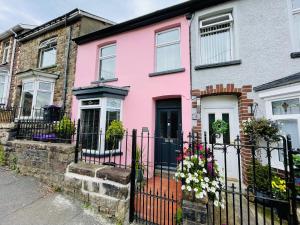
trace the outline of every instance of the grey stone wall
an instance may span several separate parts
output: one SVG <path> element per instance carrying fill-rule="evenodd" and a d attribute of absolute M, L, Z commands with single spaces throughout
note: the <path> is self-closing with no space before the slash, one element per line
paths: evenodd
<path fill-rule="evenodd" d="M 47 184 L 51 185 L 55 187 L 60 187 L 62 182 L 64 181 L 64 174 L 68 165 L 74 160 L 74 154 L 75 148 L 73 145 L 65 144 L 49 143 L 30 141 L 20 140 L 7 141 L 6 146 L 6 152 L 8 152 L 15 155 L 17 163 L 17 167 L 21 174 L 26 175 L 32 176 L 37 178 L 41 181 Z"/>
<path fill-rule="evenodd" d="M 72 164 L 68 167 L 68 171 L 65 175 L 65 180 L 63 188 L 64 192 L 75 197 L 85 202 L 90 206 L 98 213 L 103 216 L 110 219 L 114 222 L 121 223 L 121 224 L 128 223 L 129 215 L 130 178 L 130 170 L 112 167 L 110 166 L 79 163 L 77 164 Z"/>

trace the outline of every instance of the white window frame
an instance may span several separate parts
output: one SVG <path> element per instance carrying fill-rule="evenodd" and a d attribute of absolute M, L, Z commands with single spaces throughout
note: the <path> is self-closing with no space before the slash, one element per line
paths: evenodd
<path fill-rule="evenodd" d="M 297 85 L 286 86 L 281 88 L 278 88 L 262 91 L 259 93 L 259 97 L 265 101 L 266 118 L 270 119 L 274 121 L 283 120 L 295 120 L 297 121 L 298 129 L 298 139 L 300 142 L 300 114 L 293 114 L 273 115 L 272 104 L 272 102 L 277 101 L 291 99 L 299 98 L 300 100 L 300 85 L 295 84 Z M 284 166 L 283 162 L 279 160 L 279 152 L 277 151 L 272 151 L 271 155 L 272 157 L 272 167 L 279 169 L 284 169 Z"/>
<path fill-rule="evenodd" d="M 38 67 L 41 68 L 50 67 L 56 65 L 57 57 L 57 39 L 55 38 L 51 38 L 49 39 L 44 41 L 40 43 L 39 48 L 39 58 Z M 45 66 L 42 66 L 43 56 L 43 52 L 47 51 L 48 50 L 53 50 L 51 49 L 55 49 L 55 62 L 53 64 Z"/>
<path fill-rule="evenodd" d="M 36 105 L 37 95 L 38 91 L 43 92 L 51 92 L 50 95 L 50 105 L 54 104 L 53 103 L 54 91 L 55 82 L 53 79 L 41 78 L 28 78 L 22 80 L 22 86 L 20 104 L 19 116 L 18 118 L 20 119 L 35 118 L 39 119 L 38 118 L 42 119 L 41 115 L 37 117 L 35 114 Z M 23 88 L 25 83 L 33 83 L 33 97 L 31 111 L 31 115 L 29 116 L 22 116 L 22 112 L 21 111 L 23 107 L 22 105 L 23 101 L 23 93 L 24 89 Z M 48 83 L 51 85 L 51 89 L 50 91 L 39 89 L 39 83 Z"/>
<path fill-rule="evenodd" d="M 7 103 L 8 94 L 9 86 L 9 72 L 6 70 L 1 70 L 0 68 L 0 74 L 3 75 L 4 75 L 4 82 L 2 82 L 0 81 L 1 84 L 4 84 L 3 96 L 1 97 L 0 98 L 0 104 L 2 105 L 6 105 Z"/>
<path fill-rule="evenodd" d="M 83 149 L 83 152 L 89 154 L 99 155 L 104 155 L 109 153 L 111 151 L 105 150 L 104 152 L 105 146 L 105 140 L 106 120 L 106 114 L 109 109 L 116 109 L 120 111 L 120 121 L 123 121 L 123 100 L 121 99 L 110 97 L 111 98 L 106 97 L 103 97 L 99 98 L 95 98 L 83 99 L 79 100 L 79 104 L 78 111 L 77 115 L 78 115 L 77 119 L 81 119 L 81 110 L 84 109 L 100 109 L 100 123 L 98 132 L 100 133 L 101 131 L 101 137 L 99 134 L 98 144 L 98 148 L 95 150 L 87 149 Z M 120 107 L 112 107 L 107 105 L 107 103 L 108 99 L 115 99 L 120 100 Z M 84 101 L 89 101 L 92 100 L 99 100 L 99 104 L 97 105 L 82 105 L 83 100 Z M 119 145 L 118 149 L 112 150 L 110 150 L 114 153 L 119 153 L 121 149 L 120 148 L 121 146 Z M 99 143 L 101 143 L 101 146 L 99 146 Z"/>
<path fill-rule="evenodd" d="M 102 46 L 99 49 L 99 64 L 98 69 L 99 73 L 98 78 L 100 81 L 103 80 L 107 80 L 107 78 L 103 78 L 101 74 L 101 65 L 103 64 L 100 62 L 106 59 L 110 59 L 114 58 L 115 59 L 115 63 L 114 74 L 113 73 L 114 77 L 109 79 L 113 79 L 116 78 L 116 46 L 117 48 L 116 43 L 112 43 L 114 44 L 110 44 Z M 111 46 L 115 46 L 115 54 L 106 56 L 102 56 L 101 53 L 103 48 L 104 49 L 109 47 L 113 47 Z"/>
<path fill-rule="evenodd" d="M 292 2 L 292 0 L 289 0 L 290 4 L 291 17 L 292 25 L 291 23 L 292 32 L 293 48 L 294 51 L 300 51 L 300 36 L 298 38 L 297 40 L 296 33 L 294 25 L 294 19 L 295 15 L 298 15 L 300 18 L 300 7 L 295 9 L 293 9 Z M 298 34 L 300 35 L 300 33 Z"/>
<path fill-rule="evenodd" d="M 176 27 L 174 28 L 168 29 L 158 32 L 155 33 L 155 72 L 164 72 L 160 70 L 158 70 L 157 65 L 157 50 L 158 48 L 172 45 L 179 44 L 179 52 L 180 64 L 181 64 L 181 31 L 180 27 Z M 162 44 L 158 44 L 158 37 L 160 34 L 167 33 L 174 30 L 178 30 L 179 36 L 178 35 L 178 40 L 167 42 Z M 179 66 L 178 68 L 172 68 L 174 69 L 178 69 L 182 66 L 180 65 Z"/>
<path fill-rule="evenodd" d="M 3 51 L 2 64 L 7 63 L 9 62 L 10 52 L 10 42 L 9 40 L 4 42 L 3 43 Z M 7 47 L 6 45 L 7 43 Z"/>
<path fill-rule="evenodd" d="M 229 11 L 231 12 L 223 13 L 219 13 L 212 16 L 206 17 L 208 16 L 202 16 L 199 18 L 198 33 L 197 39 L 198 45 L 198 54 L 197 52 L 198 58 L 198 64 L 201 65 L 211 64 L 220 63 L 231 61 L 235 59 L 235 51 L 234 38 L 235 34 L 233 25 L 234 23 L 234 14 L 232 10 Z M 202 63 L 201 54 L 202 49 L 201 48 L 201 38 L 202 32 L 201 34 L 201 29 L 211 27 L 216 25 L 227 24 L 225 23 L 230 23 L 230 28 L 226 28 L 229 29 L 230 37 L 230 55 L 229 59 L 221 62 L 206 63 Z M 229 19 L 224 21 L 214 23 L 207 25 L 203 25 L 203 22 L 209 20 L 210 20 L 228 15 Z"/>

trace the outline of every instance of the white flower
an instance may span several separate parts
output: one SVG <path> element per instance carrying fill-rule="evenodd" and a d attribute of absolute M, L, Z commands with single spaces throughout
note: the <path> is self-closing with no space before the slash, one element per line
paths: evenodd
<path fill-rule="evenodd" d="M 185 177 L 185 174 L 183 173 L 180 174 L 182 179 L 183 178 Z"/>
<path fill-rule="evenodd" d="M 210 190 L 212 193 L 215 193 L 216 189 L 213 187 L 211 187 Z"/>
<path fill-rule="evenodd" d="M 188 184 L 190 183 L 190 179 L 188 177 L 186 180 L 187 185 Z"/>
<path fill-rule="evenodd" d="M 203 173 L 207 173 L 207 171 L 204 167 L 203 169 Z"/>
<path fill-rule="evenodd" d="M 205 176 L 204 181 L 208 183 L 209 182 L 209 178 L 207 176 L 206 178 Z"/>
<path fill-rule="evenodd" d="M 187 186 L 187 191 L 191 191 L 193 189 L 189 186 Z"/>
<path fill-rule="evenodd" d="M 204 197 L 203 193 L 201 192 L 202 193 L 198 193 L 194 196 L 198 199 L 200 199 Z"/>
<path fill-rule="evenodd" d="M 198 192 L 198 188 L 194 188 L 194 191 L 197 192 Z"/>
<path fill-rule="evenodd" d="M 219 204 L 219 203 L 216 199 L 214 202 L 214 204 L 217 208 Z"/>
<path fill-rule="evenodd" d="M 185 190 L 185 185 L 182 185 L 181 188 L 181 190 Z"/>
<path fill-rule="evenodd" d="M 195 178 L 194 181 L 195 183 L 199 183 L 199 179 L 197 178 Z"/>
<path fill-rule="evenodd" d="M 217 182 L 215 181 L 213 181 L 212 184 L 213 186 L 217 186 Z"/>

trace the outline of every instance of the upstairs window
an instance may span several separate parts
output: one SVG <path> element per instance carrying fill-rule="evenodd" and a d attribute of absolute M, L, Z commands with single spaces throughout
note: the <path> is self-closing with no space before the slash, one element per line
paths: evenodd
<path fill-rule="evenodd" d="M 293 28 L 295 43 L 295 47 L 299 52 L 300 48 L 300 0 L 292 0 L 292 8 L 293 24 Z"/>
<path fill-rule="evenodd" d="M 2 62 L 3 64 L 8 62 L 9 60 L 10 43 L 9 41 L 8 41 L 7 41 L 3 43 L 3 55 Z"/>
<path fill-rule="evenodd" d="M 180 29 L 178 28 L 173 28 L 175 29 L 171 29 L 157 33 L 156 36 L 156 72 L 158 72 L 176 69 L 180 68 L 181 64 L 180 53 Z"/>
<path fill-rule="evenodd" d="M 114 79 L 115 77 L 116 58 L 116 44 L 111 44 L 113 45 L 108 45 L 100 48 L 100 52 L 99 75 L 100 80 Z"/>
<path fill-rule="evenodd" d="M 57 45 L 57 43 L 56 38 L 52 38 L 42 42 L 39 47 L 39 66 L 40 68 L 52 66 L 56 64 Z"/>
<path fill-rule="evenodd" d="M 233 39 L 232 35 L 233 19 L 231 13 L 220 15 L 200 20 L 200 65 L 219 63 L 233 60 Z"/>

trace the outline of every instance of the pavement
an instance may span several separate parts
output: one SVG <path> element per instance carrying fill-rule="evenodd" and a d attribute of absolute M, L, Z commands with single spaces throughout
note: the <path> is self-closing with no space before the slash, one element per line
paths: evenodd
<path fill-rule="evenodd" d="M 4 168 L 0 167 L 0 225 L 108 225 L 109 223 L 97 215 L 93 214 L 91 210 L 84 207 L 82 203 L 60 193 L 55 192 L 48 187 L 42 184 L 35 179 L 31 177 L 22 176 L 15 173 Z"/>

